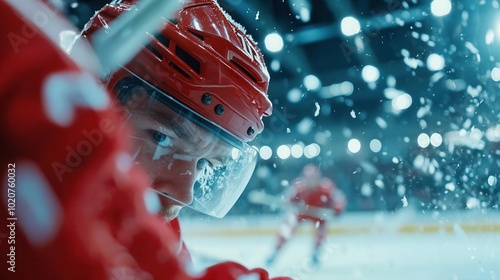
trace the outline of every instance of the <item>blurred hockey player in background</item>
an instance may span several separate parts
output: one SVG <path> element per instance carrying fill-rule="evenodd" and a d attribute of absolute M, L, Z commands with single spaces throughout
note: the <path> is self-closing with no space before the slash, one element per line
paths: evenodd
<path fill-rule="evenodd" d="M 285 213 L 283 221 L 278 232 L 278 240 L 275 248 L 272 254 L 267 261 L 267 265 L 272 265 L 283 248 L 295 232 L 301 222 L 310 221 L 315 226 L 315 241 L 312 253 L 311 264 L 314 266 L 318 265 L 323 242 L 327 234 L 328 221 L 334 216 L 338 216 L 345 210 L 347 203 L 344 193 L 337 187 L 333 181 L 322 175 L 319 166 L 312 164 L 308 164 L 303 167 L 302 174 L 293 181 L 286 201 L 289 205 L 288 209 Z"/>
<path fill-rule="evenodd" d="M 256 279 L 270 279 L 264 269 L 248 269 L 234 262 L 222 262 L 194 275 L 187 267 L 186 257 L 179 255 L 181 243 L 179 233 L 166 226 L 165 222 L 174 220 L 180 208 L 187 206 L 218 217 L 224 216 L 244 189 L 255 166 L 256 151 L 245 144 L 263 129 L 261 117 L 271 114 L 271 105 L 267 97 L 268 74 L 260 53 L 248 36 L 228 18 L 214 1 L 188 1 L 152 40 L 131 62 L 107 78 L 107 84 L 117 95 L 121 107 L 115 107 L 112 101 L 115 95 L 109 95 L 99 84 L 92 69 L 94 65 L 82 65 L 71 59 L 58 46 L 61 34 L 74 29 L 56 12 L 39 1 L 1 1 L 0 6 L 4 16 L 0 34 L 3 38 L 0 59 L 2 74 L 0 82 L 1 115 L 0 128 L 4 134 L 1 140 L 4 183 L 0 217 L 11 224 L 0 232 L 0 245 L 2 253 L 0 279 L 239 279 L 246 276 Z M 95 16 L 86 30 L 112 27 L 108 21 L 135 7 L 126 3 L 115 3 L 107 6 Z M 97 61 L 89 46 L 79 49 L 79 62 Z M 165 198 L 158 200 L 157 192 Z"/>

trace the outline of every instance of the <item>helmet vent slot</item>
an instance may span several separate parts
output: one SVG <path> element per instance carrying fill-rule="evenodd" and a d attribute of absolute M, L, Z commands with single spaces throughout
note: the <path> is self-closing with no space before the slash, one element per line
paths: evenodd
<path fill-rule="evenodd" d="M 168 48 L 170 44 L 170 39 L 166 37 L 159 33 L 158 33 L 153 36 L 166 48 Z"/>
<path fill-rule="evenodd" d="M 176 51 L 175 51 L 177 56 L 181 59 L 196 72 L 199 74 L 200 74 L 200 62 L 181 48 L 177 46 Z"/>
<path fill-rule="evenodd" d="M 247 76 L 253 80 L 253 81 L 257 83 L 257 79 L 244 67 L 239 63 L 236 61 L 232 59 L 230 61 L 236 66 Z"/>
<path fill-rule="evenodd" d="M 169 66 L 170 66 L 176 70 L 181 74 L 187 78 L 190 78 L 190 76 L 183 70 L 177 65 L 171 62 L 170 61 Z"/>
<path fill-rule="evenodd" d="M 157 51 L 154 47 L 149 44 L 148 45 L 147 43 L 146 48 L 150 51 L 157 57 L 161 60 L 163 58 L 162 54 Z"/>
<path fill-rule="evenodd" d="M 190 29 L 189 32 L 201 40 L 204 41 L 204 36 L 201 35 L 191 31 Z"/>

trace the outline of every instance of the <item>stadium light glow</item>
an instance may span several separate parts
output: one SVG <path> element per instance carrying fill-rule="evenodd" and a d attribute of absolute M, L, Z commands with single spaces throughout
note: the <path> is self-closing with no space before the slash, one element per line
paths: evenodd
<path fill-rule="evenodd" d="M 443 56 L 436 54 L 430 54 L 427 59 L 427 60 L 426 64 L 428 69 L 431 71 L 439 71 L 443 69 L 445 65 L 445 61 Z"/>
<path fill-rule="evenodd" d="M 308 158 L 313 158 L 319 155 L 321 150 L 320 146 L 318 144 L 314 143 L 307 145 L 304 149 L 304 156 Z"/>
<path fill-rule="evenodd" d="M 329 86 L 322 88 L 320 92 L 317 94 L 322 98 L 332 98 L 338 96 L 348 96 L 352 94 L 354 90 L 354 86 L 351 82 L 347 81 L 345 81 L 341 83 L 332 84 Z"/>
<path fill-rule="evenodd" d="M 369 144 L 369 147 L 372 152 L 377 153 L 381 150 L 382 146 L 382 144 L 380 140 L 376 139 L 372 139 Z"/>
<path fill-rule="evenodd" d="M 447 15 L 451 12 L 452 6 L 450 0 L 433 0 L 431 3 L 431 12 L 434 16 L 439 17 L 441 17 Z"/>
<path fill-rule="evenodd" d="M 278 157 L 284 160 L 285 159 L 289 158 L 291 153 L 290 150 L 290 148 L 286 145 L 280 145 L 277 149 L 277 153 Z"/>
<path fill-rule="evenodd" d="M 411 106 L 412 102 L 412 98 L 409 94 L 405 93 L 404 93 L 392 99 L 391 104 L 394 109 L 399 111 L 407 109 Z"/>
<path fill-rule="evenodd" d="M 438 133 L 433 133 L 430 137 L 430 143 L 435 147 L 439 147 L 442 143 L 442 136 Z"/>
<path fill-rule="evenodd" d="M 303 156 L 303 153 L 304 151 L 302 146 L 298 144 L 295 144 L 290 148 L 292 157 L 297 158 L 299 158 Z"/>
<path fill-rule="evenodd" d="M 259 151 L 259 153 L 260 157 L 264 160 L 267 160 L 271 158 L 272 154 L 272 149 L 268 146 L 262 146 Z"/>
<path fill-rule="evenodd" d="M 364 66 L 361 73 L 363 80 L 367 82 L 368 83 L 375 82 L 379 79 L 380 75 L 380 73 L 378 69 L 374 66 L 370 65 L 365 65 L 367 66 Z"/>
<path fill-rule="evenodd" d="M 343 18 L 341 22 L 341 30 L 344 35 L 348 36 L 352 36 L 360 32 L 361 29 L 359 21 L 355 18 L 350 16 Z"/>
<path fill-rule="evenodd" d="M 491 78 L 493 81 L 498 82 L 500 81 L 500 68 L 498 67 L 494 67 L 491 72 Z"/>
<path fill-rule="evenodd" d="M 281 64 L 279 60 L 275 59 L 273 59 L 270 64 L 271 71 L 272 69 L 274 72 L 278 72 L 281 68 Z"/>
<path fill-rule="evenodd" d="M 298 103 L 302 98 L 302 93 L 300 89 L 296 88 L 293 88 L 288 91 L 287 96 L 288 101 L 292 103 Z"/>
<path fill-rule="evenodd" d="M 271 33 L 266 36 L 264 41 L 266 49 L 270 51 L 271 52 L 278 52 L 282 50 L 284 46 L 284 42 L 282 36 L 277 33 Z"/>
<path fill-rule="evenodd" d="M 428 135 L 426 133 L 421 133 L 418 137 L 417 139 L 417 143 L 420 147 L 424 148 L 428 147 L 430 143 L 430 139 Z"/>
<path fill-rule="evenodd" d="M 321 86 L 321 82 L 319 78 L 317 76 L 313 75 L 308 75 L 304 77 L 303 82 L 303 83 L 307 90 L 312 91 L 318 91 Z"/>
<path fill-rule="evenodd" d="M 347 146 L 349 151 L 354 154 L 359 152 L 361 148 L 361 143 L 358 139 L 352 138 L 354 139 L 349 140 Z"/>

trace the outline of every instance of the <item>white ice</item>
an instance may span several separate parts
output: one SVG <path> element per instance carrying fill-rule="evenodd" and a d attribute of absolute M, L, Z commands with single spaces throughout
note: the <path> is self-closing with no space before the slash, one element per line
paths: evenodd
<path fill-rule="evenodd" d="M 366 213 L 347 213 L 338 218 L 332 218 L 330 225 L 330 232 L 325 243 L 319 268 L 312 268 L 309 263 L 314 240 L 312 234 L 314 225 L 310 223 L 303 224 L 278 257 L 273 266 L 266 267 L 265 262 L 275 246 L 277 229 L 281 218 L 280 215 L 268 215 L 236 217 L 227 217 L 221 220 L 201 219 L 181 219 L 185 241 L 192 252 L 195 268 L 200 269 L 223 260 L 233 260 L 250 268 L 257 267 L 265 267 L 272 276 L 289 276 L 295 279 L 327 280 L 354 279 L 384 280 L 397 279 L 415 280 L 474 279 L 500 279 L 500 212 L 484 213 L 468 211 L 423 214 L 410 208 L 406 208 L 395 213 L 370 212 Z"/>

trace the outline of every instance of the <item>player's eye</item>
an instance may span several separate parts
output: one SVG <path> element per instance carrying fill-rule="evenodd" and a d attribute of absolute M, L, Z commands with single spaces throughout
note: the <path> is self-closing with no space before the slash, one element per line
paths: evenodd
<path fill-rule="evenodd" d="M 157 131 L 154 131 L 153 129 L 152 135 L 154 142 L 159 145 L 163 147 L 169 146 L 170 142 L 170 138 L 166 135 Z"/>

